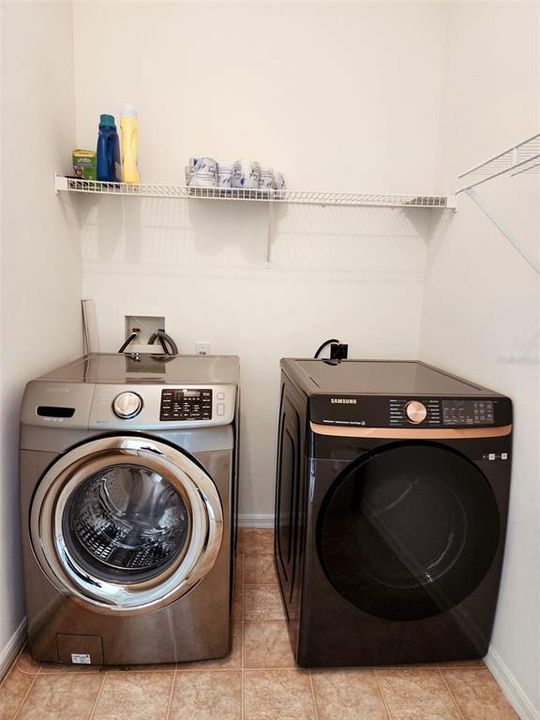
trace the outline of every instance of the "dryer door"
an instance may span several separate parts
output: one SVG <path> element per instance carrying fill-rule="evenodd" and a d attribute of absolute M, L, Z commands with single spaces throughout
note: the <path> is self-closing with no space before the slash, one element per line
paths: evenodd
<path fill-rule="evenodd" d="M 479 586 L 492 564 L 498 545 L 501 531 L 498 507 L 491 486 L 479 468 L 463 456 L 443 446 L 418 443 L 404 443 L 389 446 L 368 456 L 359 463 L 349 467 L 330 489 L 321 508 L 318 524 L 318 548 L 320 561 L 327 577 L 340 594 L 363 611 L 378 617 L 399 621 L 421 619 L 446 611 L 460 603 Z"/>
<path fill-rule="evenodd" d="M 195 461 L 169 445 L 153 439 L 130 436 L 114 436 L 90 441 L 68 452 L 52 465 L 41 480 L 32 502 L 30 524 L 34 551 L 44 572 L 61 591 L 93 609 L 108 613 L 135 614 L 166 605 L 184 594 L 207 574 L 214 564 L 222 543 L 223 519 L 220 498 L 212 480 Z"/>

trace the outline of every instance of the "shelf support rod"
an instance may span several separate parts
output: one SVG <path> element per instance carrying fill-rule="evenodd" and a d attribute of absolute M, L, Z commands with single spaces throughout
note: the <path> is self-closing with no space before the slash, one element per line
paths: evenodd
<path fill-rule="evenodd" d="M 274 229 L 274 204 L 271 200 L 268 203 L 268 212 L 267 235 L 266 262 L 266 269 L 271 269 L 271 244 L 273 239 Z"/>
<path fill-rule="evenodd" d="M 68 191 L 68 181 L 66 177 L 60 176 L 55 172 L 55 194 L 58 194 L 59 191 Z"/>
<path fill-rule="evenodd" d="M 540 269 L 532 259 L 522 250 L 513 234 L 499 221 L 475 190 L 470 188 L 465 190 L 466 193 L 500 232 L 509 242 L 530 267 L 538 274 L 540 274 Z"/>

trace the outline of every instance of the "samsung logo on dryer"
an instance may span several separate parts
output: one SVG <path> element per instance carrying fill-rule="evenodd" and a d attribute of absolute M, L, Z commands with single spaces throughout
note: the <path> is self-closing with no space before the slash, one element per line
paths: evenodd
<path fill-rule="evenodd" d="M 330 401 L 331 404 L 349 404 L 353 405 L 357 404 L 357 399 L 355 398 L 331 398 Z"/>

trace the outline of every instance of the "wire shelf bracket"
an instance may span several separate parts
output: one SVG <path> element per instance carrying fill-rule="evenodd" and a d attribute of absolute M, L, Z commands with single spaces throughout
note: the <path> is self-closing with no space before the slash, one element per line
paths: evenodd
<path fill-rule="evenodd" d="M 540 172 L 540 132 L 492 157 L 462 173 L 459 177 L 465 184 L 456 191 L 456 195 L 471 189 L 494 178 L 509 174 L 513 176 L 531 171 Z"/>
<path fill-rule="evenodd" d="M 510 243 L 519 254 L 525 261 L 535 272 L 535 273 L 540 275 L 540 266 L 523 251 L 514 235 L 507 229 L 505 225 L 498 220 L 496 216 L 474 189 L 471 188 L 466 190 L 466 194 L 470 197 L 486 216 Z"/>
<path fill-rule="evenodd" d="M 516 238 L 501 221 L 497 219 L 496 215 L 488 206 L 475 189 L 480 185 L 492 179 L 508 174 L 512 177 L 529 172 L 540 172 L 540 132 L 462 173 L 459 178 L 465 181 L 464 185 L 456 191 L 456 196 L 461 193 L 468 195 L 471 199 L 502 234 L 526 262 L 536 273 L 540 275 L 540 267 L 521 247 Z"/>

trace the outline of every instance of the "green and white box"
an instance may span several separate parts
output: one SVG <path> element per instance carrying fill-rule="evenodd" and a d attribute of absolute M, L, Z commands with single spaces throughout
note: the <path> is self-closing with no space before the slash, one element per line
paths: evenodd
<path fill-rule="evenodd" d="M 88 180 L 96 180 L 96 152 L 87 150 L 75 149 L 72 153 L 72 158 L 74 175 L 78 178 Z"/>

